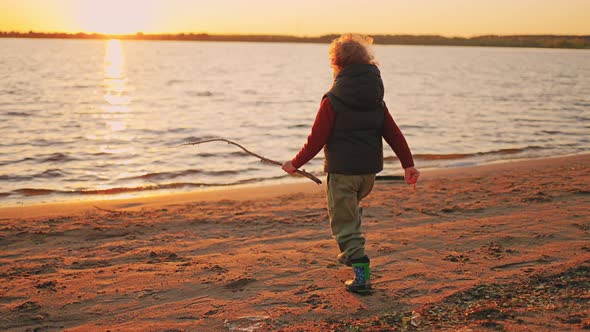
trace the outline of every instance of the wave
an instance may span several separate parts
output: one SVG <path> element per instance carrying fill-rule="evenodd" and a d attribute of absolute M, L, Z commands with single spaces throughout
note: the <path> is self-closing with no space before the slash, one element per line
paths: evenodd
<path fill-rule="evenodd" d="M 71 86 L 70 87 L 70 88 L 75 89 L 85 89 L 94 88 L 94 86 L 90 85 L 79 84 L 75 84 Z"/>
<path fill-rule="evenodd" d="M 7 116 L 22 117 L 27 117 L 32 115 L 34 115 L 28 112 L 21 112 L 11 111 L 9 112 L 8 112 L 1 114 Z"/>
<path fill-rule="evenodd" d="M 202 173 L 202 171 L 198 170 L 188 169 L 190 170 L 186 170 L 177 172 L 165 172 L 149 173 L 137 176 L 129 177 L 121 179 L 124 180 L 135 180 L 139 179 L 150 180 L 154 180 L 171 179 L 179 177 Z"/>
<path fill-rule="evenodd" d="M 0 166 L 2 166 L 6 165 L 22 163 L 30 161 L 35 160 L 34 158 L 27 157 L 25 158 L 9 161 L 4 161 L 0 162 Z"/>
<path fill-rule="evenodd" d="M 521 153 L 533 150 L 545 149 L 543 147 L 537 146 L 529 146 L 524 148 L 511 148 L 494 150 L 482 152 L 468 153 L 437 154 L 414 154 L 413 157 L 416 160 L 428 161 L 445 160 L 456 160 L 469 158 L 486 156 L 503 155 L 508 155 Z M 385 160 L 392 160 L 397 159 L 396 157 L 386 157 Z"/>
<path fill-rule="evenodd" d="M 10 175 L 0 175 L 0 181 L 15 182 L 32 180 L 33 178 L 32 176 L 28 176 Z"/>
<path fill-rule="evenodd" d="M 588 107 L 590 107 L 590 102 L 586 102 L 583 101 L 579 102 L 575 102 L 571 103 L 575 106 Z"/>
<path fill-rule="evenodd" d="M 66 154 L 62 153 L 53 153 L 39 160 L 39 162 L 60 162 L 73 161 L 77 159 Z"/>
<path fill-rule="evenodd" d="M 113 154 L 114 153 L 106 152 L 98 152 L 94 153 L 88 153 L 88 155 L 93 156 L 112 156 Z"/>
<path fill-rule="evenodd" d="M 210 91 L 187 91 L 185 92 L 187 96 L 196 97 L 210 97 L 215 95 L 216 94 Z"/>
<path fill-rule="evenodd" d="M 184 80 L 176 79 L 170 79 L 172 80 L 168 80 L 166 83 L 167 86 L 175 85 L 177 84 L 181 84 L 185 82 Z"/>
<path fill-rule="evenodd" d="M 311 126 L 309 124 L 298 124 L 294 125 L 288 126 L 288 129 L 306 128 L 308 128 Z"/>
<path fill-rule="evenodd" d="M 57 192 L 56 190 L 46 189 L 27 188 L 23 188 L 21 189 L 17 189 L 12 192 L 24 196 L 33 196 L 46 195 L 51 194 Z"/>
<path fill-rule="evenodd" d="M 210 171 L 206 171 L 191 169 L 173 172 L 163 172 L 149 173 L 137 176 L 129 177 L 121 179 L 124 180 L 148 180 L 152 181 L 157 180 L 167 180 L 182 177 L 189 176 L 197 174 L 209 177 L 218 177 L 230 175 L 235 175 L 246 172 L 255 171 L 258 169 L 252 168 L 245 168 L 247 169 L 233 170 Z"/>
<path fill-rule="evenodd" d="M 41 155 L 34 157 L 27 157 L 19 159 L 0 161 L 0 166 L 17 164 L 24 163 L 30 163 L 41 164 L 51 162 L 57 162 L 61 163 L 66 162 L 81 160 L 93 159 L 93 157 L 108 157 L 114 159 L 124 159 L 129 158 L 124 155 L 120 156 L 116 156 L 112 153 L 106 152 L 98 152 L 96 153 L 83 153 L 79 154 L 75 157 L 64 153 L 56 153 L 48 155 Z"/>
<path fill-rule="evenodd" d="M 8 193 L 0 193 L 0 197 L 21 196 L 29 197 L 33 196 L 50 195 L 112 195 L 128 193 L 149 191 L 198 188 L 224 187 L 247 184 L 255 183 L 263 181 L 273 180 L 288 177 L 290 175 L 283 175 L 267 178 L 250 178 L 228 183 L 206 183 L 184 182 L 179 182 L 163 184 L 148 185 L 132 187 L 116 187 L 104 189 L 59 190 L 57 189 L 33 188 L 26 188 L 16 189 Z"/>
<path fill-rule="evenodd" d="M 14 182 L 29 181 L 36 179 L 52 179 L 65 177 L 69 174 L 60 169 L 48 169 L 43 172 L 31 175 L 0 175 L 0 181 Z"/>
<path fill-rule="evenodd" d="M 60 169 L 49 169 L 37 175 L 34 177 L 41 178 L 49 179 L 52 178 L 58 178 L 63 177 L 67 175 L 68 174 Z"/>

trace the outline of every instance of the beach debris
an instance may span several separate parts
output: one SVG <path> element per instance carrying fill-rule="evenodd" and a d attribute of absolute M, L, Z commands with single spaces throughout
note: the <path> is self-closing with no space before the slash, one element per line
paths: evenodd
<path fill-rule="evenodd" d="M 486 255 L 490 257 L 498 259 L 504 257 L 504 249 L 502 245 L 493 241 L 488 244 L 488 245 L 483 247 L 483 249 Z"/>
<path fill-rule="evenodd" d="M 450 254 L 443 258 L 443 260 L 445 260 L 453 262 L 458 262 L 463 263 L 469 260 L 469 257 L 461 253 L 455 252 L 450 253 Z"/>
<path fill-rule="evenodd" d="M 555 317 L 555 321 L 564 324 L 574 324 L 578 327 L 583 327 L 583 319 L 586 318 L 587 298 L 586 290 L 590 284 L 590 267 L 582 265 L 574 267 L 558 274 L 548 275 L 537 274 L 525 279 L 507 283 L 481 284 L 469 289 L 453 294 L 440 302 L 429 304 L 421 309 L 422 317 L 422 328 L 433 327 L 438 328 L 465 325 L 473 327 L 478 325 L 493 328 L 501 328 L 505 322 L 522 324 L 523 317 L 530 317 L 536 315 L 543 315 L 548 309 Z"/>
<path fill-rule="evenodd" d="M 49 281 L 42 283 L 40 283 L 35 286 L 38 289 L 47 289 L 52 291 L 56 291 L 56 288 L 57 282 L 54 280 L 50 281 Z"/>
<path fill-rule="evenodd" d="M 149 255 L 149 259 L 145 263 L 151 264 L 165 262 L 175 262 L 182 261 L 186 260 L 180 257 L 176 254 L 176 253 L 165 250 L 161 251 L 150 251 Z"/>
<path fill-rule="evenodd" d="M 404 331 L 408 329 L 409 322 L 411 321 L 411 317 L 405 316 L 404 315 L 401 319 L 402 330 Z"/>
<path fill-rule="evenodd" d="M 222 267 L 218 265 L 213 265 L 215 266 L 210 266 L 204 267 L 204 270 L 206 270 L 218 273 L 223 273 L 228 272 L 228 269 Z"/>
<path fill-rule="evenodd" d="M 421 317 L 420 313 L 416 312 L 417 311 L 412 311 L 412 313 L 410 319 L 410 325 L 415 326 L 413 327 L 418 327 L 420 324 L 422 320 L 421 321 Z"/>
<path fill-rule="evenodd" d="M 269 316 L 242 316 L 244 317 L 239 317 L 233 320 L 224 320 L 224 327 L 231 331 L 239 331 L 252 332 L 257 330 L 261 328 L 266 321 L 272 318 Z"/>
<path fill-rule="evenodd" d="M 253 156 L 259 159 L 263 162 L 279 166 L 282 166 L 282 163 L 262 156 L 258 154 L 252 152 L 247 149 L 241 145 L 233 141 L 222 138 L 213 138 L 215 139 L 210 139 L 199 141 L 193 142 L 189 142 L 178 145 L 178 146 L 193 145 L 201 144 L 211 142 L 218 141 L 222 141 L 234 145 L 238 147 L 248 154 Z M 318 185 L 322 183 L 318 178 L 304 170 L 297 170 L 296 173 L 306 177 L 318 184 Z"/>

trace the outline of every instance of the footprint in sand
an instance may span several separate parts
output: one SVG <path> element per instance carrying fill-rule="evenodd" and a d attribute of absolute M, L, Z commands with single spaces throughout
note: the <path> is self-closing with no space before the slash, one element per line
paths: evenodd
<path fill-rule="evenodd" d="M 15 311 L 24 312 L 29 312 L 38 310 L 42 307 L 36 302 L 32 301 L 27 301 L 19 305 L 14 308 Z"/>
<path fill-rule="evenodd" d="M 240 278 L 238 279 L 230 282 L 225 285 L 224 287 L 233 291 L 243 291 L 246 286 L 247 285 L 256 281 L 257 281 L 257 279 L 251 278 Z"/>

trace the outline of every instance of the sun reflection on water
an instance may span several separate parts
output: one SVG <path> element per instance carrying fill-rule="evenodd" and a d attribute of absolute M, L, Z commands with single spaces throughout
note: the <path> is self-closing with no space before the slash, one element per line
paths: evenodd
<path fill-rule="evenodd" d="M 107 40 L 107 46 L 105 58 L 105 71 L 107 78 L 121 78 L 123 75 L 124 55 L 122 46 L 120 40 L 115 39 Z"/>
<path fill-rule="evenodd" d="M 129 124 L 131 112 L 131 98 L 129 94 L 129 89 L 127 85 L 127 77 L 125 71 L 125 55 L 123 46 L 120 40 L 112 39 L 106 42 L 105 58 L 104 62 L 103 97 L 105 102 L 101 107 L 103 112 L 101 116 L 105 124 L 104 132 L 97 135 L 106 141 L 106 145 L 101 146 L 101 151 L 112 153 L 115 149 L 118 153 L 122 150 L 128 150 L 122 152 L 130 152 L 128 148 L 124 148 L 111 146 L 112 141 L 126 141 L 130 139 L 126 134 Z"/>
<path fill-rule="evenodd" d="M 108 41 L 105 56 L 104 99 L 109 105 L 115 107 L 106 107 L 106 110 L 110 112 L 116 112 L 118 111 L 127 112 L 130 110 L 124 105 L 129 105 L 131 101 L 130 97 L 126 93 L 126 79 L 124 70 L 125 60 L 123 48 L 120 40 L 113 39 Z"/>

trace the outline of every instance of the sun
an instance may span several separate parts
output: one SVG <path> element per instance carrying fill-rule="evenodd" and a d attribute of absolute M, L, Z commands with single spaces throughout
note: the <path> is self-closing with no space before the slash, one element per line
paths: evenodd
<path fill-rule="evenodd" d="M 150 1 L 116 0 L 93 0 L 89 1 L 79 1 L 79 18 L 82 31 L 91 33 L 112 34 L 131 34 L 149 29 L 149 17 L 150 11 L 147 5 Z"/>

